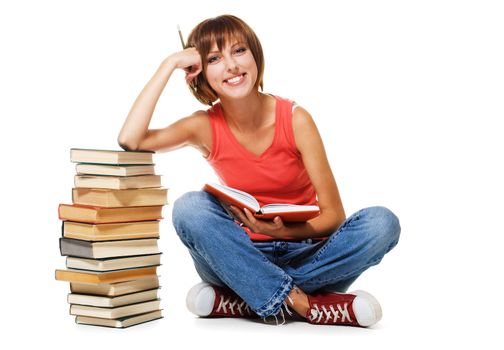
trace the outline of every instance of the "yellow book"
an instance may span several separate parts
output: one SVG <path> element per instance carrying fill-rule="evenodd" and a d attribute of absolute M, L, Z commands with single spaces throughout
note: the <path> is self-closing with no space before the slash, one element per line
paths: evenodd
<path fill-rule="evenodd" d="M 111 208 L 73 204 L 60 204 L 58 210 L 59 219 L 96 224 L 103 223 L 132 222 L 130 221 L 149 221 L 162 219 L 162 210 L 163 206 L 152 206 L 130 207 L 125 207 Z"/>
<path fill-rule="evenodd" d="M 167 204 L 167 195 L 168 189 L 164 188 L 121 189 L 87 188 L 72 188 L 72 200 L 73 204 L 77 204 L 93 206 L 108 207 L 121 207 L 144 206 L 150 206 L 163 205 Z"/>
<path fill-rule="evenodd" d="M 160 230 L 160 221 L 157 220 L 153 221 L 145 221 L 117 223 L 93 224 L 69 221 L 62 221 L 62 233 L 63 237 L 90 241 L 99 241 L 122 240 L 130 239 L 153 238 L 158 238 Z"/>
<path fill-rule="evenodd" d="M 158 288 L 159 286 L 159 277 L 156 275 L 149 275 L 136 279 L 127 281 L 110 283 L 94 284 L 75 282 L 70 283 L 70 289 L 72 293 L 85 294 L 108 296 L 117 296 Z"/>
<path fill-rule="evenodd" d="M 136 269 L 132 269 L 108 272 L 99 272 L 76 270 L 69 269 L 65 270 L 61 270 L 59 269 L 55 271 L 55 276 L 56 280 L 62 281 L 95 284 L 110 283 L 126 281 L 142 278 L 151 275 L 156 275 L 156 271 L 157 267 L 149 267 Z"/>

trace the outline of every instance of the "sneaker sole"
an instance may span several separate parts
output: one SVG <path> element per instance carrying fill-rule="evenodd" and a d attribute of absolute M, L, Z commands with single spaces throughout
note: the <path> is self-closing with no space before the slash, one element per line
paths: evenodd
<path fill-rule="evenodd" d="M 350 293 L 351 294 L 356 295 L 352 305 L 358 324 L 364 327 L 368 327 L 376 323 L 381 320 L 382 316 L 382 310 L 380 305 L 378 301 L 375 297 L 370 294 L 366 292 L 361 290 L 357 290 Z"/>

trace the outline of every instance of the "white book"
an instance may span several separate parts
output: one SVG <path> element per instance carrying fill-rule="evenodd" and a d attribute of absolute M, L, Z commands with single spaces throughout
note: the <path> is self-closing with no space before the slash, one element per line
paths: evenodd
<path fill-rule="evenodd" d="M 111 308 L 107 308 L 73 304 L 70 305 L 70 314 L 74 315 L 96 317 L 100 318 L 113 319 L 145 313 L 157 310 L 159 310 L 160 306 L 160 299 L 156 300 L 150 301 L 129 305 Z"/>
<path fill-rule="evenodd" d="M 86 305 L 90 306 L 111 308 L 116 307 L 139 303 L 158 299 L 158 289 L 154 289 L 145 291 L 113 297 L 91 295 L 71 293 L 67 295 L 67 303 L 72 304 Z"/>

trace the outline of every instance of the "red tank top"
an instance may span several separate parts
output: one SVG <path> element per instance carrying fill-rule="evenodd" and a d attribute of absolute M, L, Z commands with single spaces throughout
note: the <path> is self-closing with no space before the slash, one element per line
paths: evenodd
<path fill-rule="evenodd" d="M 284 203 L 304 205 L 317 205 L 316 193 L 302 161 L 301 154 L 296 148 L 292 124 L 292 101 L 275 96 L 276 102 L 275 135 L 272 144 L 259 156 L 252 153 L 240 144 L 231 132 L 223 115 L 222 108 L 219 102 L 207 111 L 210 118 L 212 133 L 212 150 L 206 159 L 213 168 L 222 184 L 244 191 L 255 197 L 261 206 L 273 203 Z M 252 240 L 273 240 L 273 238 L 259 233 L 253 233 L 245 227 L 244 228 Z"/>

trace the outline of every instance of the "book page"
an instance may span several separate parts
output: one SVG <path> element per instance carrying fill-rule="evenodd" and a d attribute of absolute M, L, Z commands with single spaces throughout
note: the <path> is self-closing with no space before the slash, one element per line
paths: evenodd
<path fill-rule="evenodd" d="M 259 204 L 255 198 L 246 192 L 223 185 L 215 183 L 209 183 L 209 185 L 214 187 L 232 197 L 244 203 L 253 208 L 257 211 L 260 207 Z"/>
<path fill-rule="evenodd" d="M 267 213 L 286 212 L 294 212 L 315 211 L 319 211 L 319 207 L 314 205 L 302 205 L 282 204 L 270 204 L 266 205 L 261 208 L 261 212 L 265 214 Z"/>

